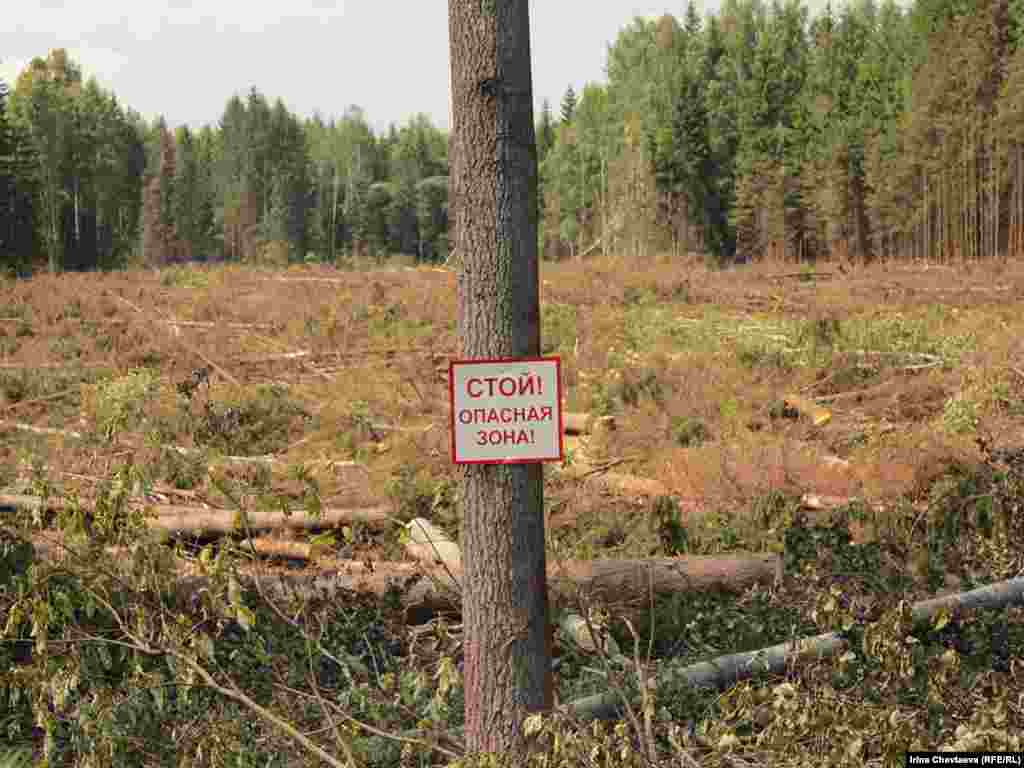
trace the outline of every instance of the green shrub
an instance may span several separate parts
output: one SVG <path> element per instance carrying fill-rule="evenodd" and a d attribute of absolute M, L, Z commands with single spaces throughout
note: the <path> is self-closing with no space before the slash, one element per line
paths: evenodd
<path fill-rule="evenodd" d="M 674 416 L 671 421 L 670 434 L 673 441 L 682 447 L 697 447 L 711 437 L 705 425 L 699 418 Z"/>
<path fill-rule="evenodd" d="M 262 455 L 279 452 L 287 447 L 291 425 L 297 420 L 305 420 L 310 416 L 300 404 L 290 399 L 284 389 L 275 385 L 261 385 L 243 399 L 228 403 L 210 401 L 204 402 L 204 411 L 196 426 L 194 437 L 198 444 L 233 455 Z"/>
<path fill-rule="evenodd" d="M 148 400 L 155 392 L 159 383 L 156 375 L 147 368 L 130 372 L 124 376 L 101 383 L 96 388 L 95 411 L 95 421 L 97 429 L 102 436 L 108 440 L 131 425 L 136 425 L 145 419 L 145 406 Z"/>

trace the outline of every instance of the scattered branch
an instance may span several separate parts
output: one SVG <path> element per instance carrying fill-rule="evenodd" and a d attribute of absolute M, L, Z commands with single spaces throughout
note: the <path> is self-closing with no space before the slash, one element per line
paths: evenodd
<path fill-rule="evenodd" d="M 19 422 L 15 422 L 4 420 L 0 420 L 0 426 L 7 426 L 21 431 L 25 431 L 38 434 L 59 436 L 61 437 L 77 439 L 83 439 L 82 433 L 69 430 L 65 430 L 36 426 Z"/>
<path fill-rule="evenodd" d="M 4 413 L 27 406 L 60 399 L 79 392 L 78 388 L 64 390 L 53 394 L 27 400 L 23 400 L 0 407 L 0 413 Z"/>
<path fill-rule="evenodd" d="M 682 680 L 691 687 L 721 689 L 761 671 L 770 674 L 782 674 L 790 665 L 809 658 L 822 659 L 834 656 L 847 648 L 847 641 L 837 631 L 780 644 L 750 652 L 730 654 L 679 669 L 667 669 L 648 684 L 655 688 L 661 682 Z M 956 611 L 962 609 L 985 608 L 1000 608 L 1015 602 L 1024 601 L 1024 578 L 1017 578 L 967 592 L 945 596 L 917 603 L 911 609 L 913 620 L 917 623 L 926 621 L 942 610 Z M 605 719 L 617 717 L 621 709 L 621 696 L 615 692 L 608 692 L 582 698 L 567 704 L 566 709 L 575 716 L 588 719 Z"/>
<path fill-rule="evenodd" d="M 197 356 L 226 380 L 236 386 L 241 386 L 239 381 L 221 366 L 198 349 L 175 334 L 174 336 L 175 341 L 183 348 L 187 351 Z M 128 300 L 116 294 L 109 294 L 115 299 L 125 304 L 142 316 L 146 318 L 146 312 Z M 164 318 L 154 310 L 154 314 L 163 322 L 165 322 Z"/>

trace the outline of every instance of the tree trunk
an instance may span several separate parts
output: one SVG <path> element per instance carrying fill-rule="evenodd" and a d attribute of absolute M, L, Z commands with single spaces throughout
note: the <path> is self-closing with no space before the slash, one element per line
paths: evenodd
<path fill-rule="evenodd" d="M 528 0 L 449 0 L 454 159 L 452 180 L 455 245 L 461 255 L 458 285 L 458 323 L 461 352 L 464 359 L 532 357 L 539 355 L 540 339 L 537 237 L 537 162 L 532 103 Z M 552 707 L 541 464 L 465 465 L 462 480 L 463 518 L 466 746 L 470 752 L 503 753 L 522 764 L 528 745 L 521 726 L 524 715 Z"/>

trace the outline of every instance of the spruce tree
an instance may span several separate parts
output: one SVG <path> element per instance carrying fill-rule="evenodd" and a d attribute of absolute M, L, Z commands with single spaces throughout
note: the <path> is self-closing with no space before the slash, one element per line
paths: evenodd
<path fill-rule="evenodd" d="M 10 126 L 6 108 L 8 89 L 4 81 L 0 79 L 0 266 L 6 266 L 14 260 L 13 245 L 15 228 L 13 199 L 15 190 L 13 167 L 13 133 Z"/>
<path fill-rule="evenodd" d="M 555 126 L 552 114 L 550 101 L 545 98 L 542 104 L 540 123 L 538 127 L 537 136 L 538 162 L 542 164 L 549 151 L 554 144 L 555 138 Z"/>
<path fill-rule="evenodd" d="M 573 118 L 577 104 L 577 96 L 571 84 L 570 84 L 563 96 L 561 103 L 561 118 L 563 123 L 570 123 Z"/>

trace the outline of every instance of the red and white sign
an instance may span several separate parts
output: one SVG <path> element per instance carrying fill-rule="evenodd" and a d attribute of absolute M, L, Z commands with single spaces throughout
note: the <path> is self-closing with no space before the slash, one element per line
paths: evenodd
<path fill-rule="evenodd" d="M 489 463 L 528 463 L 563 460 L 562 402 L 559 357 L 544 358 L 493 360 L 456 360 L 449 363 L 452 459 L 456 464 Z"/>

